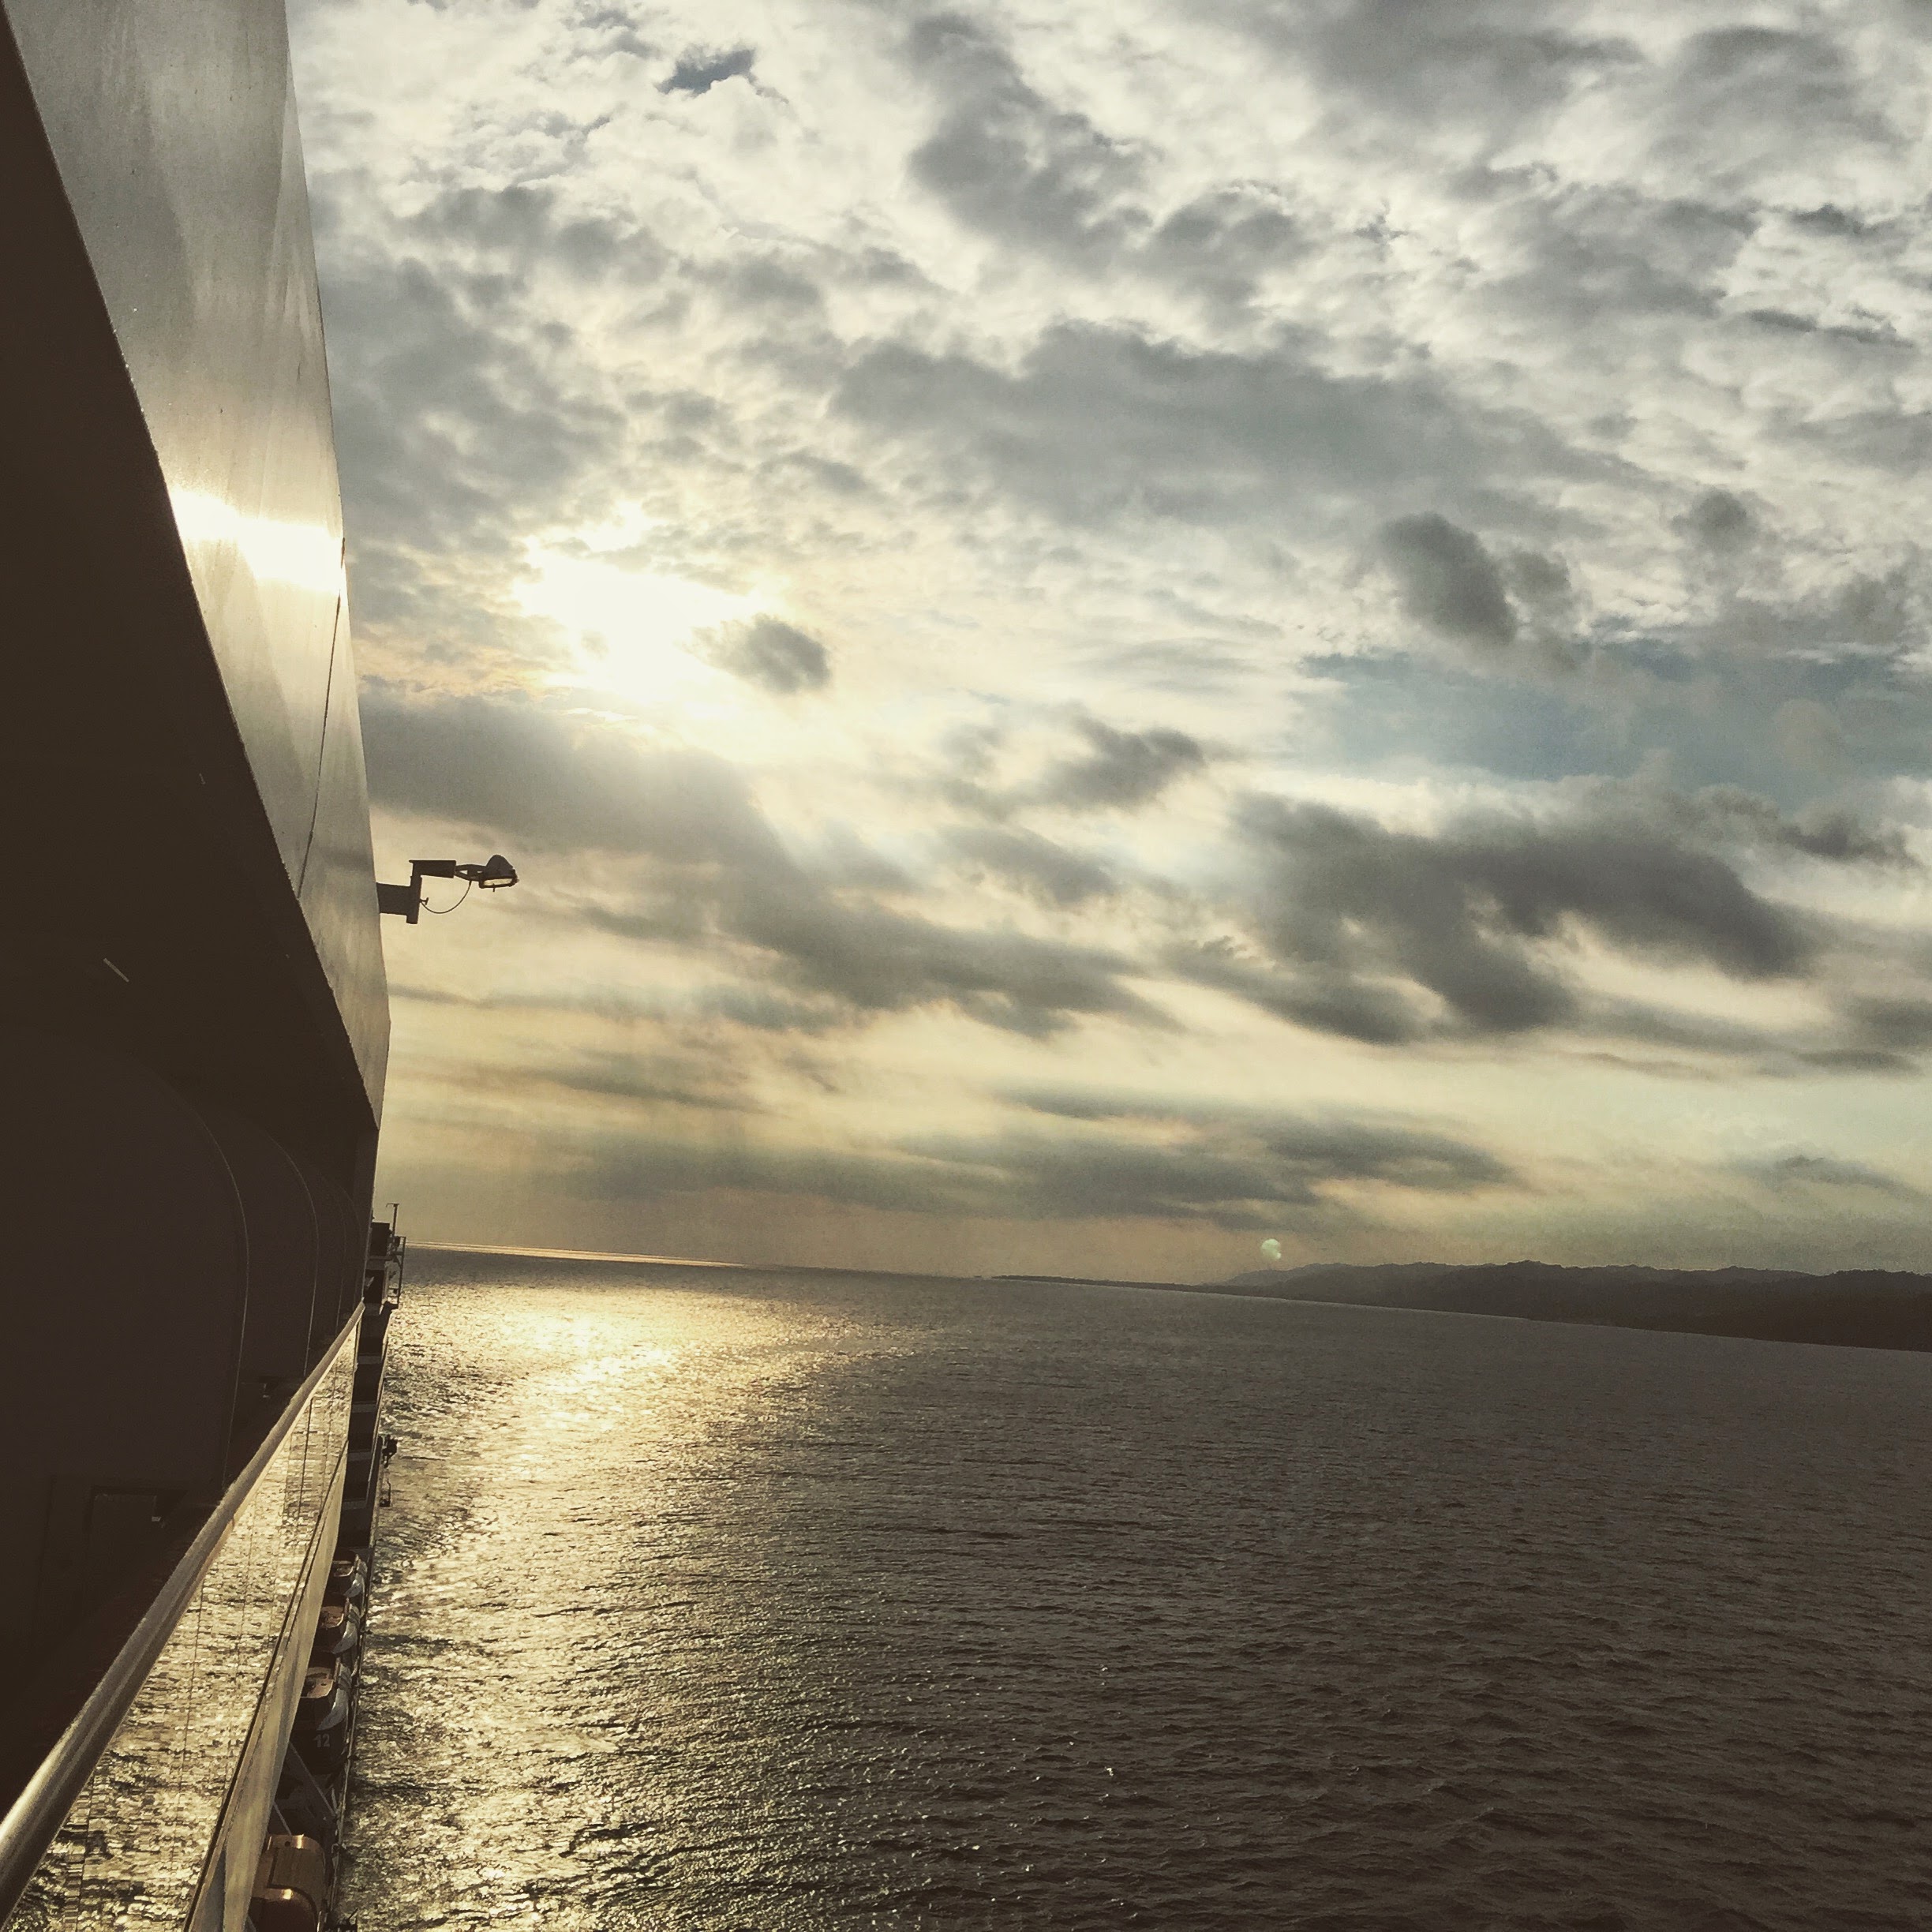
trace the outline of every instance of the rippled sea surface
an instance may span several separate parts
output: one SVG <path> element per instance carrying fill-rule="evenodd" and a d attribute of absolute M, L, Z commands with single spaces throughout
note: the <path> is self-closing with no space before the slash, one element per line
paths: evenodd
<path fill-rule="evenodd" d="M 346 1908 L 369 1932 L 443 1924 L 798 1932 L 832 1927 L 1521 1928 L 1932 1928 L 1932 1357 L 1129 1290 L 560 1263 L 420 1253 L 391 1349 L 394 1507 L 385 1513 Z"/>

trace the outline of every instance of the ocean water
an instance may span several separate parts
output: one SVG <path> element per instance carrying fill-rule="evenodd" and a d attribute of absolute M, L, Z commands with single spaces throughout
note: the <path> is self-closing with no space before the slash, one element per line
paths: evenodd
<path fill-rule="evenodd" d="M 1932 1357 L 1118 1289 L 559 1263 L 421 1253 L 393 1339 L 391 1425 L 402 1438 L 382 1544 L 344 1908 L 368 1932 L 440 1925 L 774 1932 L 844 1927 L 1226 1929 L 1932 1927 Z"/>

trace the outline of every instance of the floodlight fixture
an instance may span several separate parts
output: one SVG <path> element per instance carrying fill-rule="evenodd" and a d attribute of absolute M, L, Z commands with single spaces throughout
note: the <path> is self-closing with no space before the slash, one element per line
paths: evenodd
<path fill-rule="evenodd" d="M 411 861 L 411 875 L 408 885 L 377 883 L 380 912 L 402 915 L 409 924 L 416 924 L 425 904 L 421 884 L 425 878 L 453 878 L 465 881 L 466 889 L 477 886 L 487 891 L 500 889 L 519 883 L 517 869 L 502 854 L 492 854 L 485 863 L 459 862 L 451 859 L 417 859 Z M 451 908 L 429 909 L 433 912 L 454 910 Z"/>

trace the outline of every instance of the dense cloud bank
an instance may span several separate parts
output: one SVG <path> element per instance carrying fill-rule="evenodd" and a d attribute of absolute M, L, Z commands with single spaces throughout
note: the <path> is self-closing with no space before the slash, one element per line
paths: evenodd
<path fill-rule="evenodd" d="M 1260 858 L 1255 928 L 1272 964 L 1284 970 L 1279 994 L 1260 1002 L 1297 1021 L 1373 1041 L 1399 1042 L 1440 1028 L 1505 1034 L 1575 1020 L 1578 996 L 1537 957 L 1537 946 L 1573 928 L 1624 951 L 1703 962 L 1735 979 L 1792 977 L 1810 964 L 1816 943 L 1798 917 L 1753 893 L 1726 860 L 1638 822 L 1481 821 L 1432 835 L 1395 832 L 1326 806 L 1254 801 L 1242 813 L 1242 829 Z M 1404 994 L 1404 985 L 1435 996 L 1432 1011 Z M 1198 969 L 1212 977 L 1211 952 Z"/>
<path fill-rule="evenodd" d="M 899 863 L 845 845 L 826 852 L 789 844 L 758 802 L 753 776 L 722 758 L 515 696 L 410 700 L 373 692 L 365 726 L 375 794 L 385 806 L 474 827 L 480 839 L 554 855 L 597 854 L 618 867 L 562 915 L 588 929 L 641 943 L 705 949 L 721 970 L 781 987 L 805 1002 L 769 1009 L 768 1024 L 820 1031 L 838 1013 L 853 1020 L 938 1004 L 996 1028 L 1042 1038 L 1092 1015 L 1165 1031 L 1180 1024 L 1144 987 L 1163 979 L 1218 989 L 1291 1026 L 1383 1047 L 1556 1031 L 1640 1037 L 1724 1054 L 1777 1051 L 1773 1034 L 1609 999 L 1578 966 L 1582 947 L 1661 966 L 1696 965 L 1733 981 L 1816 986 L 1837 1008 L 1837 1033 L 1792 1038 L 1792 1066 L 1829 1067 L 1861 1053 L 1903 1066 L 1932 1034 L 1926 959 L 1895 950 L 1889 995 L 1859 991 L 1843 957 L 1870 939 L 1748 883 L 1744 869 L 1766 857 L 1880 877 L 1914 867 L 1900 835 L 1839 811 L 1794 816 L 1733 787 L 1686 794 L 1653 784 L 1581 784 L 1559 790 L 1541 812 L 1467 814 L 1428 831 L 1399 829 L 1328 805 L 1247 793 L 1230 799 L 1229 837 L 1245 860 L 1236 882 L 1214 900 L 1179 879 L 1131 882 L 1166 913 L 1133 951 L 1080 943 L 1017 922 L 956 925 L 905 910 L 905 900 L 947 864 L 999 876 L 1046 909 L 1063 913 L 1129 890 L 1129 882 L 1078 850 L 1011 823 L 1012 798 L 995 795 L 1000 822 L 939 824 L 923 856 Z M 1203 754 L 1181 733 L 1125 734 L 1078 717 L 1073 732 L 1091 752 L 1049 760 L 1033 797 L 1073 813 L 1142 806 Z M 1220 934 L 1175 939 L 1176 927 Z"/>
<path fill-rule="evenodd" d="M 859 1152 L 751 1146 L 694 1148 L 680 1141 L 623 1139 L 593 1146 L 566 1171 L 562 1185 L 581 1195 L 642 1200 L 717 1187 L 889 1210 L 1034 1221 L 1165 1221 L 1234 1233 L 1267 1228 L 1287 1214 L 1324 1220 L 1350 1214 L 1349 1202 L 1395 1190 L 1455 1194 L 1497 1187 L 1511 1179 L 1507 1170 L 1486 1151 L 1447 1136 L 1387 1121 L 1280 1118 L 1229 1122 L 1135 1114 L 1125 1110 L 1103 1118 L 1127 1118 L 1148 1131 L 1135 1136 L 1017 1128 L 996 1136 L 929 1135 Z"/>

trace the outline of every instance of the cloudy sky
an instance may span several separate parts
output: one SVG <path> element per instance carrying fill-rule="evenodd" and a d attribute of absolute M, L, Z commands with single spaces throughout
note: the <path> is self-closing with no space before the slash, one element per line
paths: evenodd
<path fill-rule="evenodd" d="M 1282 1256 L 1931 1266 L 1932 663 L 1928 658 L 1932 7 L 1922 0 L 1748 6 L 1623 0 L 1000 0 L 949 9 L 848 0 L 297 0 L 294 21 L 347 506 L 366 728 L 385 877 L 415 856 L 511 854 L 523 885 L 388 938 L 396 1017 L 383 1185 L 420 1236 L 800 1262 L 1214 1279 Z"/>

